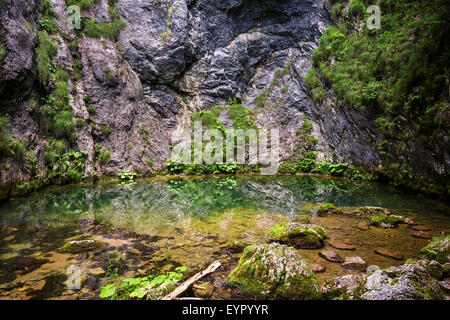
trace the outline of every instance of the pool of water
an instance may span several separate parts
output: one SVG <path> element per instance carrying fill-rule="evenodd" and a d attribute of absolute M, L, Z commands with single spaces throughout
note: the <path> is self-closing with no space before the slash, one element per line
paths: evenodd
<path fill-rule="evenodd" d="M 352 252 L 330 248 L 327 240 L 323 249 L 298 251 L 311 263 L 317 262 L 326 267 L 326 272 L 316 274 L 321 282 L 336 276 L 347 274 L 338 263 L 328 262 L 317 255 L 320 250 L 332 249 L 342 256 L 360 256 L 370 265 L 385 267 L 403 263 L 408 257 L 415 257 L 428 240 L 412 237 L 412 230 L 405 224 L 393 229 L 382 229 L 371 227 L 365 232 L 354 227 L 362 218 L 347 216 L 316 217 L 313 210 L 319 203 L 330 202 L 344 207 L 376 206 L 388 208 L 394 213 L 412 218 L 418 224 L 428 226 L 433 236 L 450 230 L 450 209 L 446 204 L 415 194 L 406 193 L 381 184 L 311 176 L 219 176 L 215 177 L 156 178 L 140 180 L 131 184 L 107 183 L 85 186 L 65 186 L 51 187 L 24 198 L 11 200 L 0 205 L 0 299 L 96 299 L 107 275 L 113 270 L 120 276 L 142 276 L 153 268 L 186 265 L 190 273 L 199 271 L 218 258 L 224 266 L 206 280 L 214 284 L 213 299 L 239 298 L 226 284 L 226 276 L 237 264 L 240 254 L 231 252 L 229 246 L 235 239 L 251 243 L 265 243 L 267 231 L 278 223 L 291 220 L 300 213 L 311 214 L 313 223 L 323 226 L 327 230 L 330 240 L 340 240 L 357 246 Z M 76 254 L 63 253 L 60 249 L 67 241 L 75 239 L 96 239 L 106 243 L 103 248 L 92 252 Z M 83 271 L 81 289 L 71 290 L 67 287 L 68 269 L 72 265 Z M 373 253 L 378 246 L 402 252 L 405 259 L 398 261 Z"/>

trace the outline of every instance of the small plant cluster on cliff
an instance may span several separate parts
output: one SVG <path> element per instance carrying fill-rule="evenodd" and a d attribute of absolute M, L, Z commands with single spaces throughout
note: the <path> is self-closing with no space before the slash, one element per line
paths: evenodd
<path fill-rule="evenodd" d="M 381 11 L 381 29 L 370 30 L 364 25 L 369 15 L 364 13 L 371 1 L 352 0 L 350 1 L 333 1 L 332 12 L 334 24 L 327 27 L 312 58 L 313 66 L 308 72 L 305 78 L 305 83 L 315 101 L 319 103 L 323 102 L 328 95 L 327 88 L 332 90 L 335 105 L 342 108 L 365 108 L 375 115 L 376 122 L 383 136 L 382 140 L 376 142 L 380 153 L 391 166 L 387 166 L 386 173 L 399 184 L 407 184 L 409 180 L 413 179 L 408 169 L 407 160 L 408 142 L 421 143 L 431 151 L 448 148 L 445 141 L 450 127 L 450 100 L 449 90 L 450 40 L 448 31 L 450 3 L 444 0 L 427 1 L 381 0 L 379 4 Z M 437 185 L 428 188 L 437 191 Z M 398 159 L 405 159 L 405 165 Z M 444 186 L 440 192 L 447 192 Z"/>
<path fill-rule="evenodd" d="M 114 39 L 117 42 L 121 31 L 127 24 L 121 19 L 117 9 L 115 6 L 118 0 L 108 0 L 108 11 L 111 19 L 111 23 L 105 22 L 97 22 L 91 19 L 87 19 L 82 21 L 83 27 L 83 32 L 88 36 L 98 38 L 102 37 Z M 68 6 L 73 5 L 77 5 L 83 10 L 87 10 L 91 9 L 94 5 L 100 3 L 100 0 L 67 0 L 66 3 Z"/>

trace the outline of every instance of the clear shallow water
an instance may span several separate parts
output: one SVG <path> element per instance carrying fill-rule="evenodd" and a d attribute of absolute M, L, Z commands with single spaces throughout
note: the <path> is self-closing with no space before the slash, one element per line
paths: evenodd
<path fill-rule="evenodd" d="M 363 205 L 386 207 L 396 213 L 413 218 L 418 223 L 430 226 L 432 236 L 450 229 L 450 208 L 445 204 L 423 197 L 399 191 L 386 185 L 337 179 L 305 176 L 224 176 L 220 177 L 159 178 L 143 180 L 129 185 L 106 183 L 93 186 L 75 186 L 51 187 L 26 198 L 9 201 L 0 205 L 0 299 L 21 298 L 96 298 L 105 274 L 93 275 L 94 270 L 107 270 L 112 258 L 120 256 L 122 262 L 120 275 L 140 276 L 156 264 L 186 264 L 192 272 L 199 270 L 218 257 L 224 265 L 223 271 L 217 273 L 216 286 L 220 287 L 229 270 L 236 265 L 239 255 L 231 253 L 228 247 L 233 240 L 240 239 L 250 243 L 264 243 L 268 229 L 279 222 L 291 220 L 300 212 L 311 212 L 317 203 L 330 202 L 338 206 L 358 207 Z M 341 256 L 360 256 L 370 264 L 376 264 L 382 267 L 402 263 L 373 253 L 375 247 L 383 246 L 402 252 L 406 258 L 414 257 L 427 240 L 412 238 L 410 229 L 403 225 L 395 229 L 385 230 L 371 227 L 368 232 L 353 228 L 362 218 L 333 216 L 324 218 L 315 217 L 312 222 L 326 227 L 330 238 L 357 244 L 356 251 L 338 251 Z M 58 250 L 67 240 L 93 238 L 106 242 L 106 247 L 98 252 L 78 255 L 62 253 Z M 317 256 L 318 250 L 300 250 L 300 254 L 312 262 L 318 262 L 327 267 L 327 272 L 317 275 L 320 281 L 335 276 L 345 274 L 339 264 L 327 262 Z M 73 291 L 66 288 L 66 267 L 76 264 L 82 267 L 85 272 L 82 289 Z M 217 288 L 213 298 L 230 298 L 229 294 L 225 289 Z"/>

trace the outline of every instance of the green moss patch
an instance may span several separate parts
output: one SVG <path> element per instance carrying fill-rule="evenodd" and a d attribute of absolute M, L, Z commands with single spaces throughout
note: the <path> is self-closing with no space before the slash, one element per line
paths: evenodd
<path fill-rule="evenodd" d="M 291 222 L 287 223 L 282 223 L 278 225 L 271 228 L 268 233 L 269 240 L 282 243 L 286 243 L 294 246 L 298 248 L 310 249 L 323 247 L 322 241 L 326 238 L 327 234 L 324 228 L 316 225 L 310 224 L 302 224 L 295 222 Z"/>

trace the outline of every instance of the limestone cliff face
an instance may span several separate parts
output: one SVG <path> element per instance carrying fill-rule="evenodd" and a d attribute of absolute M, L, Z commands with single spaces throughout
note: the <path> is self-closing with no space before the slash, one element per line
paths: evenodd
<path fill-rule="evenodd" d="M 374 120 L 376 116 L 359 111 L 338 109 L 329 101 L 321 105 L 315 104 L 307 92 L 303 79 L 310 66 L 311 57 L 321 35 L 329 23 L 329 4 L 321 0 L 120 0 L 115 4 L 121 18 L 126 24 L 117 41 L 106 38 L 96 38 L 68 29 L 65 0 L 51 0 L 55 13 L 55 19 L 62 31 L 58 36 L 58 52 L 52 63 L 69 72 L 70 103 L 74 116 L 84 119 L 92 125 L 77 126 L 69 148 L 88 151 L 85 172 L 86 177 L 96 175 L 114 175 L 125 170 L 146 174 L 163 168 L 170 156 L 171 132 L 178 128 L 189 127 L 194 112 L 229 103 L 230 98 L 236 99 L 255 111 L 257 126 L 265 128 L 279 128 L 281 132 L 282 159 L 293 158 L 304 142 L 299 139 L 298 132 L 305 118 L 312 122 L 312 134 L 319 139 L 315 148 L 318 152 L 317 160 L 346 161 L 358 166 L 374 168 L 383 164 L 373 142 L 380 138 Z M 43 7 L 40 0 L 5 1 L 0 11 L 0 40 L 6 51 L 0 70 L 0 113 L 10 119 L 10 135 L 21 140 L 37 157 L 40 176 L 45 177 L 48 169 L 45 160 L 45 150 L 48 140 L 37 123 L 36 106 L 31 100 L 40 101 L 46 94 L 36 79 L 35 48 Z M 26 162 L 7 158 L 0 170 L 3 186 L 30 179 L 32 174 Z M 413 146 L 421 154 L 426 154 L 428 158 L 412 159 L 418 174 L 437 175 L 449 170 L 449 158 L 437 162 L 432 154 Z M 111 22 L 108 0 L 101 0 L 90 9 L 83 11 L 84 18 L 100 22 Z M 95 148 L 109 149 L 112 153 L 107 162 L 99 164 Z M 81 56 L 82 76 L 75 78 L 74 61 L 77 54 Z M 70 42 L 78 39 L 78 49 L 70 48 Z M 265 97 L 263 105 L 255 102 L 261 95 Z M 224 113 L 221 118 L 225 124 L 230 122 Z M 87 112 L 90 106 L 95 106 L 95 114 Z M 149 166 L 148 159 L 152 160 L 154 166 Z M 106 125 L 110 130 L 102 130 Z"/>

